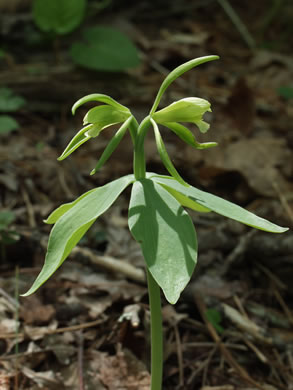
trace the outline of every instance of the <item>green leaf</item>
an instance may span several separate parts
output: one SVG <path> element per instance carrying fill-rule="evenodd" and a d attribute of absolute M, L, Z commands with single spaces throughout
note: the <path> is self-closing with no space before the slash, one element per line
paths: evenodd
<path fill-rule="evenodd" d="M 124 136 L 129 125 L 132 120 L 132 116 L 125 121 L 112 138 L 103 152 L 95 168 L 91 171 L 91 175 L 95 174 L 106 162 L 118 146 Z"/>
<path fill-rule="evenodd" d="M 90 124 L 81 129 L 72 139 L 67 146 L 63 152 L 58 158 L 59 162 L 63 160 L 67 157 L 80 146 L 91 138 L 91 136 L 89 136 L 87 132 L 95 126 L 91 124 Z"/>
<path fill-rule="evenodd" d="M 72 31 L 79 26 L 82 21 L 84 17 L 87 0 L 34 0 L 32 12 L 33 12 L 33 17 L 36 24 L 42 31 L 47 32 L 53 32 L 59 34 L 66 34 Z"/>
<path fill-rule="evenodd" d="M 52 229 L 49 239 L 47 252 L 44 265 L 33 285 L 24 296 L 34 293 L 61 265 L 74 247 L 79 241 L 96 219 L 108 209 L 122 192 L 134 179 L 134 175 L 127 175 L 94 190 L 79 201 L 59 218 Z"/>
<path fill-rule="evenodd" d="M 96 101 L 108 104 L 118 109 L 118 110 L 127 112 L 131 114 L 129 109 L 125 106 L 122 105 L 112 98 L 110 96 L 102 94 L 96 94 L 98 93 L 94 94 L 90 94 L 85 96 L 80 99 L 73 105 L 72 110 L 72 114 L 74 115 L 76 111 L 77 108 L 84 104 L 92 101 Z"/>
<path fill-rule="evenodd" d="M 185 181 L 183 180 L 177 171 L 168 155 L 167 151 L 156 123 L 153 119 L 149 119 L 153 127 L 155 135 L 156 144 L 159 154 L 164 165 L 168 172 L 177 180 L 184 185 L 186 185 Z"/>
<path fill-rule="evenodd" d="M 293 88 L 289 86 L 283 86 L 279 88 L 278 87 L 277 91 L 280 96 L 288 100 L 293 99 Z"/>
<path fill-rule="evenodd" d="M 75 201 L 64 204 L 60 206 L 51 213 L 45 221 L 44 219 L 44 223 L 49 224 L 55 224 L 58 220 L 61 217 L 69 210 L 79 202 L 79 201 L 87 196 L 94 191 L 96 190 L 94 189 L 92 189 L 78 197 Z"/>
<path fill-rule="evenodd" d="M 220 334 L 222 334 L 224 330 L 222 326 L 220 325 L 222 321 L 222 317 L 221 312 L 220 313 L 217 309 L 211 308 L 207 310 L 206 310 L 205 314 L 207 319 L 213 326 L 217 331 Z"/>
<path fill-rule="evenodd" d="M 174 122 L 164 122 L 164 126 L 168 128 L 172 131 L 180 138 L 185 142 L 191 146 L 197 149 L 206 149 L 212 147 L 219 145 L 215 142 L 198 143 L 195 138 L 195 137 L 191 131 L 186 127 L 181 124 Z"/>
<path fill-rule="evenodd" d="M 165 176 L 166 177 L 148 174 L 148 176 L 154 181 L 162 185 L 165 189 L 170 188 L 170 191 L 176 191 L 208 209 L 209 209 L 219 214 L 255 228 L 274 233 L 281 233 L 287 231 L 288 228 L 281 227 L 253 214 L 245 209 L 237 205 L 212 194 L 203 191 L 191 186 L 184 186 L 171 177 Z"/>
<path fill-rule="evenodd" d="M 0 211 L 0 231 L 6 229 L 15 219 L 15 215 L 13 212 L 6 210 L 8 211 Z"/>
<path fill-rule="evenodd" d="M 206 62 L 215 60 L 219 59 L 219 57 L 215 55 L 210 55 L 212 56 L 206 56 L 194 59 L 191 60 L 183 64 L 176 68 L 171 72 L 168 75 L 163 82 L 159 90 L 149 115 L 153 115 L 157 108 L 164 93 L 171 83 L 183 74 L 188 71 L 197 66 Z"/>
<path fill-rule="evenodd" d="M 74 43 L 71 48 L 71 54 L 73 61 L 77 64 L 90 69 L 101 71 L 110 71 L 115 72 L 122 71 L 129 68 L 138 66 L 140 62 L 137 49 L 129 39 L 129 38 L 119 31 L 109 27 L 91 27 L 82 32 L 85 43 Z"/>
<path fill-rule="evenodd" d="M 132 190 L 129 211 L 129 227 L 132 234 L 136 240 L 140 243 L 147 266 L 153 277 L 162 289 L 168 301 L 173 304 L 177 301 L 181 293 L 189 281 L 195 267 L 197 258 L 197 244 L 196 233 L 191 219 L 179 203 L 166 190 L 156 183 L 148 179 L 142 179 L 134 183 Z"/>
<path fill-rule="evenodd" d="M 4 87 L 0 88 L 0 112 L 12 112 L 16 111 L 23 106 L 26 102 L 24 98 L 20 96 L 14 94 L 14 92 L 9 88 Z"/>
<path fill-rule="evenodd" d="M 19 124 L 18 123 L 15 119 L 10 116 L 4 115 L 0 115 L 0 135 L 3 134 L 10 133 L 10 132 L 18 129 L 19 128 Z"/>

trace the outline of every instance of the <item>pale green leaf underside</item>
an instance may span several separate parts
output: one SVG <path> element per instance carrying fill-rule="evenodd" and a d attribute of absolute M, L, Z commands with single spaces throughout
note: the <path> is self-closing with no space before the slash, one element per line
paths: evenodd
<path fill-rule="evenodd" d="M 134 175 L 127 175 L 96 189 L 80 200 L 61 217 L 57 221 L 52 230 L 49 238 L 48 247 L 44 265 L 33 285 L 24 296 L 32 294 L 58 269 L 74 247 L 86 232 L 95 220 L 109 208 L 121 193 L 134 179 Z"/>
<path fill-rule="evenodd" d="M 187 187 L 182 185 L 171 177 L 148 174 L 151 179 L 157 183 L 169 187 L 173 190 L 177 191 L 197 203 L 219 214 L 255 228 L 269 232 L 276 233 L 281 233 L 287 231 L 289 228 L 281 227 L 262 218 L 233 203 L 211 194 L 200 190 L 194 187 L 190 186 Z"/>
<path fill-rule="evenodd" d="M 46 220 L 43 221 L 48 224 L 52 224 L 56 223 L 59 218 L 74 206 L 82 199 L 84 198 L 91 193 L 97 189 L 93 189 L 83 194 L 74 201 L 64 204 L 60 206 L 52 212 Z"/>
<path fill-rule="evenodd" d="M 196 234 L 193 223 L 188 215 L 177 200 L 171 195 L 161 186 L 152 180 L 146 179 L 142 179 L 133 184 L 129 209 L 129 227 L 135 239 L 140 243 L 145 260 L 148 268 L 154 278 L 163 291 L 168 301 L 173 304 L 177 301 L 181 293 L 189 281 L 195 267 L 197 258 L 197 243 Z"/>

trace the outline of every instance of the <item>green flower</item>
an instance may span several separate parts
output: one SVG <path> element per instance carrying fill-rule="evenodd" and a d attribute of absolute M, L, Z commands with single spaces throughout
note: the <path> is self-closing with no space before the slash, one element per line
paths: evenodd
<path fill-rule="evenodd" d="M 108 127 L 118 123 L 125 122 L 131 115 L 130 110 L 123 106 L 119 105 L 121 107 L 116 107 L 113 105 L 105 104 L 107 105 L 101 105 L 93 108 L 88 111 L 83 120 L 84 127 L 75 135 L 58 159 L 58 160 L 62 160 L 69 156 L 71 153 L 84 143 L 90 139 L 98 136 L 100 132 Z"/>
<path fill-rule="evenodd" d="M 177 101 L 162 109 L 154 113 L 152 117 L 157 123 L 162 124 L 170 122 L 190 122 L 195 124 L 203 134 L 209 129 L 209 124 L 203 121 L 203 116 L 207 111 L 211 111 L 210 104 L 207 100 L 195 97 L 189 97 Z"/>

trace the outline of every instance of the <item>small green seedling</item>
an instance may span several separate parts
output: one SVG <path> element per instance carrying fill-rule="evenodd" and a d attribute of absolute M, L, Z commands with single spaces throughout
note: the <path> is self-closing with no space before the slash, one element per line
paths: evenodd
<path fill-rule="evenodd" d="M 151 390 L 161 390 L 162 382 L 162 325 L 160 295 L 160 287 L 169 303 L 175 304 L 191 277 L 197 261 L 197 240 L 195 228 L 190 217 L 183 207 L 202 212 L 212 211 L 245 224 L 268 232 L 279 233 L 285 232 L 287 228 L 280 227 L 230 202 L 191 186 L 184 181 L 175 168 L 167 152 L 158 125 L 163 125 L 172 131 L 185 142 L 196 149 L 204 149 L 216 146 L 216 143 L 198 143 L 191 131 L 179 122 L 193 122 L 204 134 L 210 126 L 202 119 L 205 112 L 210 111 L 210 103 L 204 99 L 193 97 L 181 99 L 160 110 L 157 109 L 163 94 L 171 83 L 185 72 L 200 64 L 218 59 L 218 56 L 207 56 L 189 61 L 173 70 L 162 83 L 149 114 L 139 125 L 130 110 L 110 97 L 102 94 L 94 94 L 83 97 L 75 103 L 72 109 L 73 115 L 77 108 L 90 101 L 97 101 L 103 104 L 90 109 L 84 117 L 84 126 L 74 137 L 58 159 L 63 160 L 80 146 L 89 140 L 96 137 L 109 126 L 120 123 L 120 127 L 108 144 L 91 174 L 95 174 L 105 163 L 117 147 L 128 130 L 132 139 L 134 151 L 133 158 L 133 173 L 117 179 L 101 187 L 90 190 L 74 201 L 60 206 L 49 216 L 46 222 L 54 225 L 50 235 L 45 263 L 41 272 L 25 296 L 32 294 L 60 267 L 75 246 L 99 216 L 110 207 L 127 186 L 132 186 L 129 208 L 129 228 L 133 236 L 141 246 L 146 263 L 151 317 Z M 164 176 L 146 171 L 144 151 L 144 142 L 146 134 L 152 128 L 154 132 L 157 148 L 162 161 L 170 176 Z"/>
<path fill-rule="evenodd" d="M 15 220 L 15 216 L 13 212 L 9 211 L 3 211 L 0 211 L 0 249 L 1 259 L 3 262 L 6 258 L 6 246 L 13 244 L 19 239 L 19 234 L 15 231 L 10 228 L 10 224 Z"/>
<path fill-rule="evenodd" d="M 0 90 L 0 135 L 9 133 L 19 128 L 19 123 L 10 115 L 4 115 L 4 113 L 10 113 L 15 112 L 19 109 L 24 106 L 26 102 L 25 99 L 20 96 L 14 94 L 14 93 L 10 88 L 2 87 Z"/>

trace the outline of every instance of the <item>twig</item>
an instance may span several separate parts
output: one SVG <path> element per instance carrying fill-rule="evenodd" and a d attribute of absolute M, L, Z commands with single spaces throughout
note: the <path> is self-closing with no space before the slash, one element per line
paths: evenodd
<path fill-rule="evenodd" d="M 72 252 L 72 256 L 82 255 L 86 257 L 91 263 L 102 267 L 110 271 L 114 272 L 118 272 L 123 274 L 130 279 L 141 283 L 145 283 L 146 281 L 145 273 L 143 269 L 139 269 L 133 266 L 125 261 L 116 259 L 112 257 L 103 255 L 103 256 L 96 255 L 90 249 L 81 247 L 76 247 Z"/>
<path fill-rule="evenodd" d="M 225 262 L 221 268 L 218 272 L 219 274 L 220 272 L 220 276 L 224 276 L 228 271 L 233 262 L 246 250 L 247 244 L 250 240 L 256 233 L 256 230 L 250 230 L 250 231 L 240 238 L 238 245 L 234 248 L 230 254 L 225 258 Z"/>
<path fill-rule="evenodd" d="M 32 228 L 34 228 L 37 226 L 35 218 L 34 209 L 32 205 L 28 194 L 24 187 L 22 187 L 21 191 L 25 205 L 26 205 L 28 217 L 29 226 Z"/>
<path fill-rule="evenodd" d="M 98 320 L 81 324 L 68 327 L 59 328 L 55 329 L 48 329 L 41 333 L 43 336 L 48 335 L 75 331 L 88 328 L 93 327 L 100 324 L 103 320 L 102 318 L 98 319 Z M 0 339 L 11 339 L 16 337 L 16 336 L 24 338 L 27 338 L 27 336 L 24 332 L 22 332 L 16 333 L 0 333 Z M 40 333 L 41 332 L 37 331 L 32 334 L 36 335 L 39 335 Z"/>
<path fill-rule="evenodd" d="M 254 50 L 256 46 L 255 40 L 249 32 L 245 25 L 227 0 L 218 0 L 219 3 L 230 18 L 232 22 L 241 35 L 243 39 L 251 50 Z"/>
<path fill-rule="evenodd" d="M 84 343 L 83 336 L 83 335 L 81 331 L 79 331 L 77 335 L 78 337 L 78 368 L 79 386 L 79 390 L 84 390 L 83 371 L 83 360 L 84 346 L 83 341 Z"/>
<path fill-rule="evenodd" d="M 207 319 L 205 314 L 206 312 L 206 308 L 205 304 L 200 296 L 195 294 L 194 296 L 195 302 L 198 308 L 202 318 L 204 321 L 208 329 L 211 336 L 216 343 L 219 347 L 228 364 L 236 371 L 241 378 L 250 384 L 261 390 L 265 389 L 255 381 L 254 381 L 243 367 L 238 364 L 230 352 L 225 346 L 222 342 L 217 332 L 211 323 Z"/>
<path fill-rule="evenodd" d="M 182 347 L 177 323 L 176 325 L 175 323 L 174 328 L 176 344 L 177 355 L 179 371 L 179 385 L 181 389 L 184 385 L 184 369 L 183 364 Z"/>

